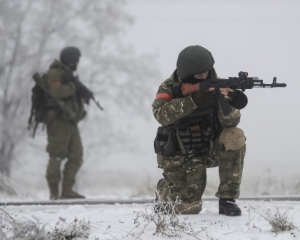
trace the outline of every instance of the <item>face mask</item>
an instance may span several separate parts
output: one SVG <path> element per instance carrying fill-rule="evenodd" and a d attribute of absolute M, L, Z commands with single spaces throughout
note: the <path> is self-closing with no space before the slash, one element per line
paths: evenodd
<path fill-rule="evenodd" d="M 206 79 L 198 79 L 194 77 L 194 75 L 191 76 L 185 79 L 182 79 L 182 82 L 187 83 L 195 84 L 200 82 Z"/>
<path fill-rule="evenodd" d="M 77 64 L 74 63 L 70 63 L 66 66 L 68 66 L 72 72 L 77 70 Z"/>

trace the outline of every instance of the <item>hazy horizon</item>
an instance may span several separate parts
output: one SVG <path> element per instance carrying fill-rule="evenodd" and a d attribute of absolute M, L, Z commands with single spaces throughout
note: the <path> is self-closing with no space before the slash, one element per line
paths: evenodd
<path fill-rule="evenodd" d="M 152 71 L 159 70 L 161 77 L 152 81 L 153 89 L 146 89 L 152 93 L 153 98 L 147 100 L 151 103 L 160 84 L 171 75 L 175 68 L 178 54 L 185 47 L 191 45 L 202 45 L 212 52 L 215 62 L 215 69 L 220 77 L 225 78 L 237 75 L 239 71 L 248 71 L 250 76 L 259 77 L 266 83 L 271 83 L 275 76 L 279 82 L 288 84 L 286 88 L 274 89 L 252 89 L 245 92 L 249 100 L 248 106 L 241 111 L 242 116 L 239 127 L 243 129 L 247 138 L 247 146 L 243 182 L 244 186 L 264 178 L 276 178 L 283 182 L 291 176 L 297 176 L 300 157 L 298 149 L 300 126 L 298 122 L 299 114 L 295 106 L 300 98 L 298 92 L 300 85 L 298 73 L 298 66 L 300 62 L 300 17 L 298 13 L 300 6 L 300 2 L 296 1 L 262 0 L 258 1 L 218 0 L 209 1 L 183 0 L 128 0 L 125 8 L 134 19 L 134 23 L 126 32 L 122 33 L 122 41 L 130 44 L 136 54 L 152 54 L 157 57 Z M 78 177 L 79 187 L 91 195 L 101 193 L 98 188 L 100 184 L 105 193 L 117 194 L 118 190 L 112 190 L 108 188 L 122 188 L 119 193 L 129 194 L 125 187 L 146 186 L 152 188 L 161 176 L 161 170 L 157 169 L 156 156 L 153 151 L 153 141 L 158 125 L 151 112 L 151 104 L 145 110 L 151 117 L 142 118 L 134 116 L 131 112 L 121 120 L 131 121 L 131 125 L 127 126 L 129 134 L 125 142 L 133 139 L 139 143 L 140 148 L 124 151 L 120 148 L 116 149 L 112 146 L 106 151 L 106 155 L 101 155 L 102 142 L 97 138 L 97 134 L 101 134 L 96 127 L 94 137 L 91 141 L 99 145 L 93 148 L 87 148 L 87 136 L 83 136 L 83 144 L 85 144 L 85 160 Z M 26 184 L 33 179 L 33 186 L 40 190 L 46 191 L 45 171 L 48 157 L 44 149 L 46 137 L 45 132 L 34 140 L 30 139 L 25 150 L 18 160 L 19 166 L 13 169 L 12 179 L 22 184 Z M 208 183 L 212 181 L 218 181 L 217 169 L 209 170 Z M 88 121 L 78 126 L 82 129 L 87 127 Z M 106 114 L 94 112 L 96 108 L 91 107 L 94 115 Z M 26 174 L 29 178 L 22 180 L 22 174 Z M 105 109 L 105 99 L 100 99 Z M 143 79 L 132 79 L 132 81 L 143 81 Z M 118 109 L 109 109 L 109 111 L 118 111 Z M 139 192 L 134 190 L 133 196 Z"/>

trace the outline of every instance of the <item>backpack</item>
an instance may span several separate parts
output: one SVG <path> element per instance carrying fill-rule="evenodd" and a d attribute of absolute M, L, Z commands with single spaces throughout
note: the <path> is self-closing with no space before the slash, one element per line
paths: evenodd
<path fill-rule="evenodd" d="M 31 109 L 30 116 L 28 120 L 28 130 L 30 130 L 33 121 L 34 123 L 34 127 L 32 132 L 32 136 L 34 139 L 35 133 L 39 123 L 43 123 L 43 120 L 45 116 L 45 114 L 47 110 L 47 98 L 46 94 L 42 88 L 37 84 L 35 84 L 31 91 Z M 45 74 L 41 77 L 44 78 Z"/>

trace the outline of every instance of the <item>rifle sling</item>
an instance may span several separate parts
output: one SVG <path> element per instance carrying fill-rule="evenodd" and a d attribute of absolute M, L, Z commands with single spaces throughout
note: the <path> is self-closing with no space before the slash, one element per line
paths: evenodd
<path fill-rule="evenodd" d="M 187 153 L 183 144 L 179 135 L 178 128 L 177 126 L 176 128 L 176 137 L 180 148 L 183 155 L 186 155 Z"/>

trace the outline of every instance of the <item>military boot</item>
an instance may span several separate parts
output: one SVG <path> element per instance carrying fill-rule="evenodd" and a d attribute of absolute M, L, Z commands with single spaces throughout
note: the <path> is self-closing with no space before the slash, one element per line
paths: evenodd
<path fill-rule="evenodd" d="M 69 179 L 63 181 L 63 185 L 61 198 L 64 199 L 79 199 L 77 198 L 83 199 L 86 197 L 84 196 L 79 194 L 73 191 L 72 188 L 75 182 L 76 181 L 71 180 L 67 180 Z"/>
<path fill-rule="evenodd" d="M 59 180 L 48 180 L 50 179 L 47 180 L 50 191 L 50 200 L 58 200 L 59 198 Z"/>
<path fill-rule="evenodd" d="M 241 210 L 235 202 L 236 201 L 232 198 L 220 198 L 219 201 L 219 214 L 225 214 L 227 216 L 237 216 L 241 215 Z"/>

